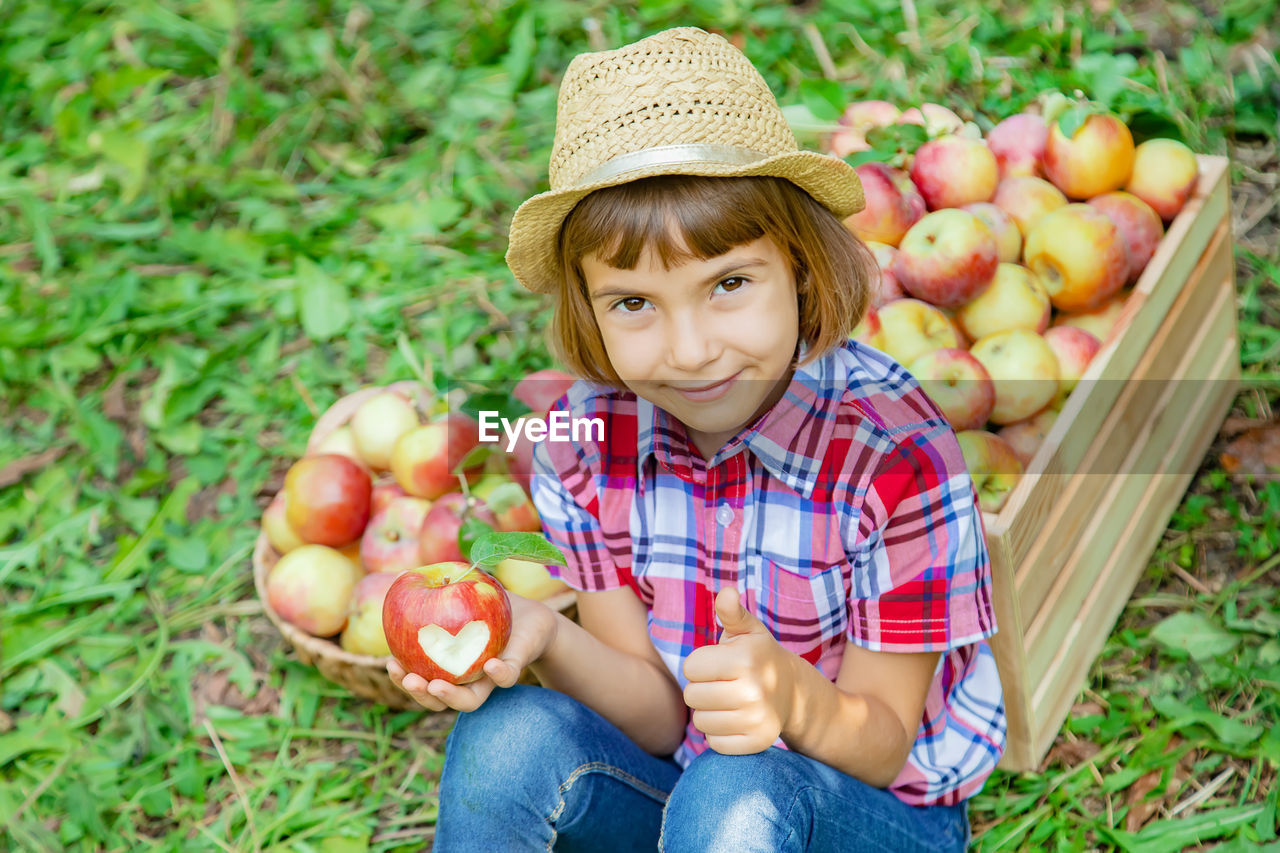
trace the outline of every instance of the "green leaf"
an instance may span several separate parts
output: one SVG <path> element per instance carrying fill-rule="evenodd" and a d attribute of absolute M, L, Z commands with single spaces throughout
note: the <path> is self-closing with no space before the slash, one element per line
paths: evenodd
<path fill-rule="evenodd" d="M 458 543 L 460 551 L 464 555 L 470 554 L 477 540 L 483 536 L 494 532 L 493 526 L 473 516 L 467 515 L 463 519 L 458 531 Z"/>
<path fill-rule="evenodd" d="M 1240 638 L 1214 623 L 1201 613 L 1181 612 L 1166 618 L 1151 631 L 1150 638 L 1170 648 L 1185 651 L 1195 660 L 1209 659 L 1229 652 L 1237 646 Z"/>
<path fill-rule="evenodd" d="M 1265 730 L 1261 727 L 1247 725 L 1235 719 L 1218 714 L 1206 709 L 1193 707 L 1170 695 L 1156 695 L 1151 697 L 1152 706 L 1163 716 L 1167 717 L 1173 725 L 1178 726 L 1197 723 L 1209 728 L 1220 741 L 1235 747 L 1241 747 L 1253 742 L 1263 735 Z"/>
<path fill-rule="evenodd" d="M 1091 107 L 1084 105 L 1075 105 L 1064 110 L 1058 120 L 1058 126 L 1060 130 L 1067 139 L 1071 139 L 1094 111 Z"/>
<path fill-rule="evenodd" d="M 452 473 L 461 477 L 465 471 L 483 464 L 496 447 L 492 444 L 487 443 L 477 445 L 468 452 L 453 469 Z"/>
<path fill-rule="evenodd" d="M 512 558 L 547 564 L 567 565 L 564 554 L 541 534 L 528 532 L 495 532 L 479 537 L 472 546 L 469 556 L 473 563 L 485 567 L 494 566 L 506 559 Z"/>
<path fill-rule="evenodd" d="M 842 114 L 846 98 L 842 87 L 837 81 L 818 78 L 805 78 L 800 82 L 799 95 L 804 105 L 809 108 L 812 115 L 821 121 L 837 121 Z"/>
<path fill-rule="evenodd" d="M 328 340 L 346 329 L 350 319 L 351 311 L 348 295 L 344 287 L 334 280 L 317 265 L 305 257 L 298 257 L 295 266 L 296 286 L 300 309 L 301 324 L 308 337 L 317 341 Z"/>

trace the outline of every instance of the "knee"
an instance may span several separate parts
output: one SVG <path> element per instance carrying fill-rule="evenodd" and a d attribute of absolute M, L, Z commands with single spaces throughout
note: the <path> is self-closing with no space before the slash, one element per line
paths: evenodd
<path fill-rule="evenodd" d="M 570 702 L 566 696 L 555 691 L 529 685 L 517 684 L 511 688 L 495 690 L 476 711 L 460 713 L 446 743 L 446 769 L 461 772 L 468 777 L 468 784 L 484 785 L 486 781 L 503 783 L 519 777 L 523 768 L 539 769 L 546 766 L 546 751 L 556 749 L 556 744 L 561 741 L 568 709 L 561 706 Z"/>
<path fill-rule="evenodd" d="M 708 749 L 692 761 L 680 778 L 668 801 L 664 814 L 661 847 L 666 851 L 702 850 L 785 849 L 790 839 L 807 837 L 807 832 L 794 824 L 803 815 L 794 807 L 803 787 L 803 779 L 796 773 L 784 750 L 772 748 L 750 755 L 724 755 Z M 768 847 L 756 847 L 763 840 Z"/>

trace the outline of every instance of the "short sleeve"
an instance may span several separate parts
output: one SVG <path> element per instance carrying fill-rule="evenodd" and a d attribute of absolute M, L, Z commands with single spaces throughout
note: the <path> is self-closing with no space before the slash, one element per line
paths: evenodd
<path fill-rule="evenodd" d="M 996 625 L 991 590 L 991 567 L 977 495 L 953 431 L 946 427 L 921 430 L 898 436 L 893 450 L 885 455 L 868 486 L 863 503 L 849 603 L 848 640 L 872 651 L 922 652 L 944 651 L 974 643 L 995 633 Z"/>
<path fill-rule="evenodd" d="M 552 575 L 579 591 L 600 591 L 625 585 L 628 580 L 610 558 L 599 519 L 599 503 L 594 476 L 581 447 L 576 443 L 546 440 L 535 445 L 530 483 L 531 496 L 546 535 L 565 555 L 567 566 L 548 566 Z"/>

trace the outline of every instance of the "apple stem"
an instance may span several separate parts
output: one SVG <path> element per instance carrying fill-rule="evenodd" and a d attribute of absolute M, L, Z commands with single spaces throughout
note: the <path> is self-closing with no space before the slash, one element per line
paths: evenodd
<path fill-rule="evenodd" d="M 479 567 L 478 563 L 473 562 L 470 566 L 469 569 L 460 576 L 456 578 L 452 579 L 451 583 L 458 583 L 474 571 Z"/>

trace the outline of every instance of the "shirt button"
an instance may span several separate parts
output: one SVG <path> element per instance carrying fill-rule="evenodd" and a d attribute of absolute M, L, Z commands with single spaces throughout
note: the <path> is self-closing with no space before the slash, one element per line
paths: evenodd
<path fill-rule="evenodd" d="M 723 527 L 728 527 L 734 519 L 734 511 L 728 503 L 721 503 L 716 512 L 716 521 Z"/>

